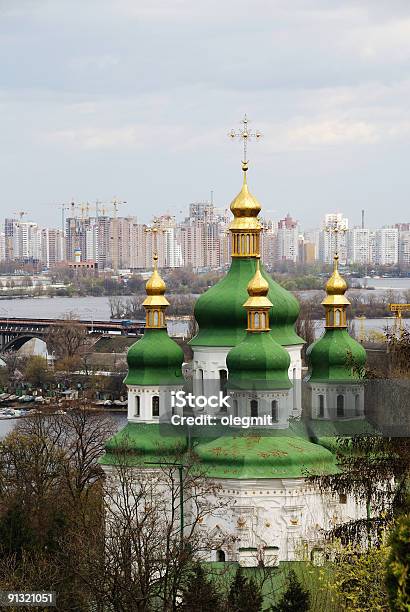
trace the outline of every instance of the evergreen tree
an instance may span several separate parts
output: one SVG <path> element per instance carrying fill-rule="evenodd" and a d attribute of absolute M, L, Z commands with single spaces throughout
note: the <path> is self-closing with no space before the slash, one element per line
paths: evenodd
<path fill-rule="evenodd" d="M 222 612 L 221 601 L 221 597 L 213 585 L 207 578 L 202 565 L 198 562 L 193 568 L 190 581 L 183 593 L 182 610 L 185 612 L 191 612 L 195 610 L 195 612 Z"/>
<path fill-rule="evenodd" d="M 17 560 L 21 560 L 23 552 L 27 550 L 33 550 L 37 543 L 37 538 L 35 533 L 31 527 L 29 517 L 26 512 L 18 502 L 16 502 L 10 506 L 0 518 L 0 558 L 15 555 Z"/>
<path fill-rule="evenodd" d="M 242 569 L 239 568 L 231 585 L 228 596 L 227 602 L 228 610 L 231 612 L 260 612 L 263 602 L 263 598 L 260 589 L 252 577 L 247 578 L 243 573 Z"/>
<path fill-rule="evenodd" d="M 387 565 L 386 582 L 388 593 L 390 606 L 392 610 L 401 610 L 405 611 L 410 609 L 410 515 L 404 515 L 398 519 L 397 523 L 390 536 L 390 554 Z"/>
<path fill-rule="evenodd" d="M 274 605 L 271 610 L 274 612 L 306 612 L 309 610 L 310 602 L 310 597 L 309 592 L 303 589 L 294 571 L 290 569 L 287 579 L 287 588 L 278 604 Z"/>

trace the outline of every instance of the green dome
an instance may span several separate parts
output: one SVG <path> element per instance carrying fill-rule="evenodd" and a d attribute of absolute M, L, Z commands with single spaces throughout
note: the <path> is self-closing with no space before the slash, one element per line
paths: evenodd
<path fill-rule="evenodd" d="M 205 443 L 200 443 L 194 448 L 200 461 L 204 466 L 209 476 L 219 478 L 252 479 L 279 478 L 299 478 L 304 477 L 308 474 L 331 474 L 337 472 L 334 455 L 328 450 L 301 437 L 287 435 L 280 430 L 273 430 L 268 436 L 265 431 L 250 431 L 244 434 L 227 435 Z"/>
<path fill-rule="evenodd" d="M 198 298 L 196 303 L 194 314 L 199 327 L 198 334 L 189 342 L 193 346 L 235 346 L 245 338 L 247 323 L 247 315 L 243 305 L 248 298 L 247 287 L 256 270 L 256 258 L 233 258 L 230 269 L 225 277 Z M 300 344 L 304 342 L 295 332 L 294 324 L 299 314 L 300 307 L 296 298 L 272 279 L 261 266 L 262 275 L 269 283 L 268 299 L 272 302 L 273 306 L 270 312 L 270 323 L 272 336 L 280 345 L 289 345 Z"/>
<path fill-rule="evenodd" d="M 366 351 L 359 343 L 350 336 L 346 328 L 335 328 L 331 329 L 326 329 L 323 335 L 307 349 L 307 357 L 309 365 L 309 373 L 306 380 L 313 382 L 338 382 L 358 380 L 358 375 L 347 365 L 351 360 L 360 367 L 364 365 L 366 361 Z"/>
<path fill-rule="evenodd" d="M 290 388 L 291 384 L 288 377 L 288 370 L 290 363 L 290 358 L 288 352 L 274 340 L 270 332 L 247 332 L 244 340 L 230 350 L 227 356 L 227 366 L 229 373 L 228 383 L 230 388 L 257 389 Z"/>
<path fill-rule="evenodd" d="M 168 461 L 173 460 L 187 449 L 187 443 L 185 435 L 169 425 L 152 423 L 135 423 L 131 422 L 109 439 L 105 444 L 105 449 L 106 453 L 100 458 L 99 463 L 103 465 L 114 465 L 124 460 L 125 455 L 128 465 L 135 465 L 150 461 Z"/>
<path fill-rule="evenodd" d="M 182 369 L 182 364 L 184 359 L 184 355 L 180 346 L 169 337 L 165 328 L 146 328 L 143 337 L 131 346 L 127 354 L 128 374 L 123 383 L 129 385 L 171 385 L 183 382 Z"/>

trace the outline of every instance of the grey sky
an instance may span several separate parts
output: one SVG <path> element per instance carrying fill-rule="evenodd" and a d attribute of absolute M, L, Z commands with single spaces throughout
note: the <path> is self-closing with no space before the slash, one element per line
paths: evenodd
<path fill-rule="evenodd" d="M 148 222 L 154 213 L 184 211 L 190 201 L 207 199 L 213 188 L 217 205 L 227 206 L 240 188 L 240 147 L 225 135 L 247 111 L 254 127 L 263 131 L 264 139 L 250 148 L 250 187 L 270 216 L 278 217 L 289 211 L 305 228 L 317 225 L 324 213 L 339 210 L 359 224 L 361 207 L 365 207 L 370 226 L 409 220 L 408 203 L 410 192 L 410 5 L 409 0 L 194 0 L 0 0 L 0 98 L 2 215 L 26 209 L 33 220 L 56 227 L 60 216 L 52 202 L 109 200 L 115 195 L 129 202 L 122 210 Z"/>

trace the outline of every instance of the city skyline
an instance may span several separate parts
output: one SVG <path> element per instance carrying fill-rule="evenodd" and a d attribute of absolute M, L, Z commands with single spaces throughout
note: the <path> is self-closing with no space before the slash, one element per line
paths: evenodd
<path fill-rule="evenodd" d="M 194 270 L 219 269 L 228 266 L 234 244 L 227 236 L 232 232 L 231 211 L 216 207 L 210 202 L 190 203 L 188 215 L 181 221 L 171 214 L 160 215 L 149 225 L 142 223 L 135 216 L 118 216 L 118 206 L 115 201 L 113 216 L 108 215 L 104 207 L 93 215 L 90 206 L 81 206 L 79 213 L 73 204 L 62 229 L 44 228 L 37 223 L 23 220 L 24 212 L 20 211 L 20 219 L 4 218 L 4 231 L 0 231 L 0 262 L 24 261 L 39 262 L 47 268 L 62 264 L 85 270 L 147 269 L 151 267 L 153 253 L 157 253 L 160 266 L 169 268 L 190 267 Z M 410 222 L 374 229 L 367 227 L 363 213 L 361 226 L 351 225 L 343 213 L 332 212 L 325 215 L 316 228 L 303 229 L 289 213 L 278 221 L 264 220 L 262 215 L 260 243 L 262 261 L 271 268 L 284 262 L 312 264 L 316 263 L 331 264 L 337 253 L 341 264 L 360 264 L 366 266 L 397 266 L 407 269 L 410 265 Z"/>
<path fill-rule="evenodd" d="M 90 0 L 86 3 L 62 0 L 57 7 L 48 2 L 23 0 L 19 4 L 5 0 L 0 9 L 2 20 L 0 39 L 8 50 L 2 54 L 1 124 L 4 143 L 2 159 L 3 198 L 12 211 L 27 210 L 41 223 L 58 227 L 59 213 L 54 203 L 118 196 L 130 202 L 127 212 L 147 223 L 146 209 L 178 211 L 182 203 L 208 198 L 212 189 L 218 206 L 228 206 L 237 189 L 240 172 L 240 151 L 225 135 L 237 126 L 245 111 L 264 136 L 262 143 L 250 151 L 249 183 L 266 211 L 275 211 L 276 219 L 290 211 L 306 228 L 312 208 L 320 218 L 329 210 L 342 210 L 351 220 L 364 207 L 376 225 L 401 222 L 408 205 L 410 178 L 407 171 L 410 141 L 408 61 L 410 57 L 410 6 L 398 0 L 386 6 L 379 2 L 330 2 L 319 0 L 308 7 L 305 2 L 257 2 L 256 21 L 246 2 L 199 3 L 153 1 L 147 7 L 127 0 L 116 2 Z M 388 208 L 391 219 L 384 219 Z"/>

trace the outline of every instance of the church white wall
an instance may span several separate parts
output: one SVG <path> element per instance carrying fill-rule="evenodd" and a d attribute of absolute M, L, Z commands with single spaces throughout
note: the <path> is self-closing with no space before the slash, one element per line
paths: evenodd
<path fill-rule="evenodd" d="M 256 416 L 260 417 L 267 416 L 271 416 L 273 423 L 271 429 L 286 429 L 289 425 L 289 417 L 292 413 L 293 405 L 293 395 L 292 390 L 274 391 L 243 392 L 235 391 L 231 392 L 231 396 L 230 407 L 227 413 L 233 416 L 247 417 Z M 257 415 L 253 415 L 251 402 L 257 400 Z"/>
<path fill-rule="evenodd" d="M 219 383 L 221 371 L 227 371 L 226 359 L 228 354 L 232 347 L 194 347 L 193 366 L 193 390 L 196 395 L 212 395 L 219 391 L 220 387 Z M 290 380 L 293 386 L 291 393 L 292 397 L 292 416 L 296 417 L 301 415 L 301 397 L 302 363 L 301 352 L 303 344 L 298 345 L 289 345 L 283 347 L 288 351 L 290 358 L 290 363 L 288 374 Z"/>
<path fill-rule="evenodd" d="M 323 545 L 323 530 L 327 531 L 339 524 L 366 517 L 365 506 L 357 504 L 351 496 L 346 499 L 322 494 L 303 479 L 284 479 L 238 480 L 223 479 L 215 481 L 221 485 L 223 494 L 230 504 L 221 516 L 207 518 L 206 528 L 212 531 L 217 530 L 234 535 L 235 539 L 224 551 L 226 561 L 237 561 L 244 566 L 257 565 L 259 558 L 270 564 L 286 561 L 300 560 L 302 556 L 311 556 L 312 551 L 318 551 Z M 215 551 L 209 553 L 209 560 L 216 560 Z"/>
<path fill-rule="evenodd" d="M 167 413 L 170 417 L 171 403 L 171 391 L 175 392 L 183 388 L 183 386 L 140 386 L 128 385 L 128 421 L 140 423 L 158 423 L 160 418 L 166 417 Z M 175 414 L 179 413 L 181 409 L 175 408 Z"/>
<path fill-rule="evenodd" d="M 215 484 L 221 486 L 217 498 L 210 498 L 209 503 L 217 508 L 212 514 L 206 515 L 197 528 L 203 531 L 204 542 L 208 539 L 205 534 L 211 535 L 214 541 L 219 537 L 227 543 L 221 545 L 220 551 L 212 550 L 204 551 L 206 560 L 216 561 L 222 551 L 225 561 L 237 561 L 243 566 L 257 566 L 262 560 L 265 565 L 275 565 L 283 561 L 295 561 L 317 557 L 324 546 L 324 533 L 339 525 L 349 521 L 365 518 L 366 509 L 364 504 L 357 504 L 352 496 L 342 497 L 321 493 L 303 478 L 294 479 L 256 479 L 252 480 L 214 479 Z M 165 501 L 170 498 L 167 491 L 157 478 L 161 474 L 159 470 L 136 469 L 136 483 L 142 478 L 152 479 L 153 486 L 157 487 L 156 494 Z M 115 469 L 110 466 L 104 466 L 104 470 L 111 483 L 115 486 L 117 478 Z M 184 514 L 189 525 L 191 511 L 196 515 L 196 510 L 185 503 Z"/>
<path fill-rule="evenodd" d="M 364 418 L 364 388 L 363 384 L 357 383 L 344 383 L 340 384 L 330 383 L 308 383 L 309 397 L 309 403 L 311 418 L 316 419 L 334 420 L 341 419 Z"/>

